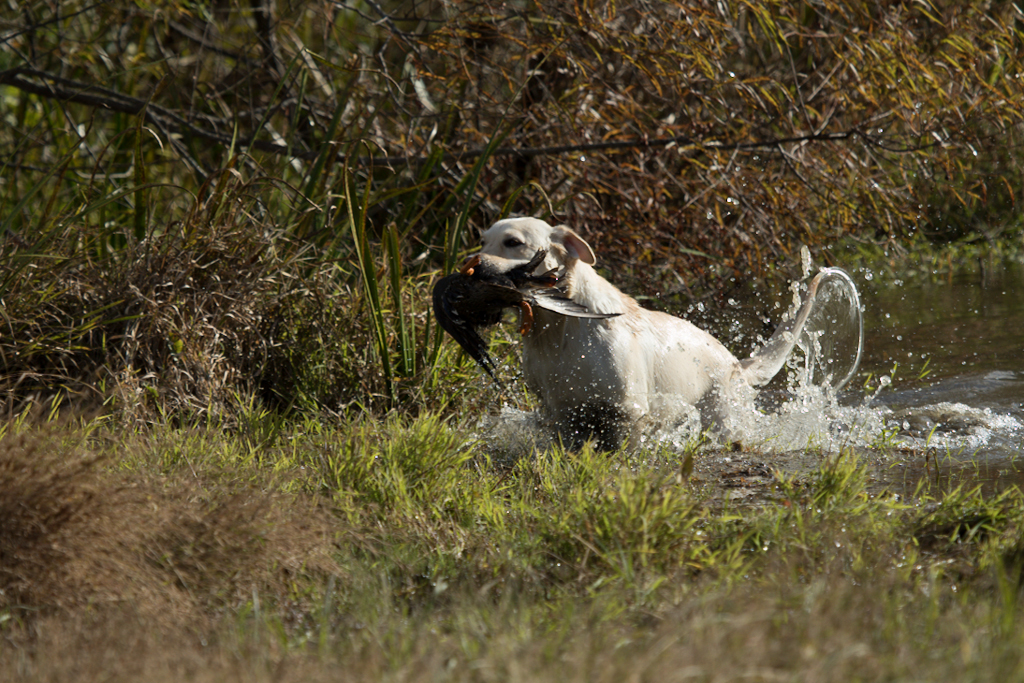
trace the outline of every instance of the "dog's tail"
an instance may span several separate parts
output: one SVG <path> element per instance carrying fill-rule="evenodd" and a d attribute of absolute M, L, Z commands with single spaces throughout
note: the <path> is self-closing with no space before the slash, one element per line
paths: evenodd
<path fill-rule="evenodd" d="M 858 291 L 853 281 L 845 271 L 837 268 L 823 268 L 812 280 L 798 310 L 779 326 L 767 342 L 750 358 L 741 361 L 739 375 L 748 385 L 756 387 L 766 384 L 781 370 L 797 345 L 805 351 L 812 382 L 829 384 L 835 391 L 845 385 L 855 373 L 863 351 L 863 320 Z"/>

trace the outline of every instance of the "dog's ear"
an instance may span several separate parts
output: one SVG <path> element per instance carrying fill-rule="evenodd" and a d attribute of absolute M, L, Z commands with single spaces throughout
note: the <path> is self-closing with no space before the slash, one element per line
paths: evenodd
<path fill-rule="evenodd" d="M 566 250 L 567 254 L 571 257 L 593 266 L 596 262 L 596 257 L 590 245 L 580 236 L 567 226 L 562 225 L 554 228 L 552 234 L 552 241 L 561 244 Z"/>

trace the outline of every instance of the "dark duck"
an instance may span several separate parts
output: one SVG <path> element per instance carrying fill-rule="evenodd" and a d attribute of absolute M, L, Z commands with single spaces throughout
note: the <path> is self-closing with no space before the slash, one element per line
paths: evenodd
<path fill-rule="evenodd" d="M 559 287 L 557 268 L 538 275 L 533 272 L 545 259 L 547 251 L 542 249 L 537 251 L 529 261 L 516 261 L 479 253 L 471 257 L 457 271 L 438 280 L 433 289 L 433 307 L 438 323 L 487 373 L 501 387 L 494 361 L 488 353 L 488 346 L 480 334 L 480 330 L 499 323 L 505 308 L 519 308 L 521 315 L 520 334 L 526 335 L 533 327 L 533 308 L 538 307 L 567 316 L 600 319 L 612 317 L 617 314 L 594 313 L 584 306 L 569 299 Z"/>

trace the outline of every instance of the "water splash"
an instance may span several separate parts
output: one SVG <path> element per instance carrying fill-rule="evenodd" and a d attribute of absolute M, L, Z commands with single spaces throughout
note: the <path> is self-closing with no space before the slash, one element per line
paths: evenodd
<path fill-rule="evenodd" d="M 509 464 L 523 458 L 531 457 L 537 453 L 546 451 L 558 445 L 557 435 L 547 419 L 543 417 L 540 411 L 518 409 L 506 404 L 502 406 L 498 414 L 484 416 L 478 424 L 474 437 L 485 443 L 485 449 L 496 462 Z"/>
<path fill-rule="evenodd" d="M 989 408 L 977 408 L 958 402 L 940 402 L 935 404 L 889 412 L 889 423 L 899 430 L 897 438 L 909 448 L 933 448 L 948 451 L 967 451 L 972 452 L 1005 440 L 1016 440 L 1018 447 L 1024 435 L 1024 423 L 1011 415 L 998 413 Z"/>
<path fill-rule="evenodd" d="M 738 398 L 734 419 L 746 447 L 770 454 L 815 449 L 831 454 L 845 448 L 872 449 L 885 446 L 882 452 L 920 453 L 924 448 L 956 460 L 1006 461 L 1024 456 L 1024 411 L 1019 397 L 1024 394 L 1024 373 L 1017 371 L 945 378 L 922 388 L 900 389 L 900 381 L 885 375 L 877 378 L 877 389 L 869 393 L 858 387 L 844 390 L 855 375 L 864 350 L 863 317 L 860 295 L 851 278 L 841 270 L 827 268 L 815 294 L 816 300 L 794 353 L 781 374 L 766 390 Z M 551 425 L 536 413 L 508 407 L 480 424 L 480 434 L 501 453 L 521 456 L 547 449 L 558 442 Z M 658 446 L 681 452 L 705 437 L 695 413 L 679 424 L 641 432 L 636 444 L 642 447 Z"/>
<path fill-rule="evenodd" d="M 862 356 L 864 343 L 863 312 L 857 287 L 847 272 L 837 268 L 822 268 L 817 286 L 804 296 L 812 297 L 812 307 L 797 340 L 793 355 L 787 360 L 784 389 L 742 397 L 742 403 L 734 406 L 734 424 L 729 425 L 732 432 L 744 434 L 744 444 L 768 451 L 784 451 L 813 448 L 828 452 L 849 446 L 866 446 L 876 441 L 885 428 L 883 415 L 865 405 L 854 407 L 839 405 L 839 392 L 855 375 Z M 794 301 L 787 317 L 791 318 L 802 303 L 799 286 L 794 282 Z M 809 254 L 804 254 L 805 277 L 810 274 Z"/>
<path fill-rule="evenodd" d="M 813 385 L 832 387 L 837 391 L 844 387 L 855 374 L 863 354 L 864 338 L 863 311 L 857 286 L 846 272 L 836 268 L 824 268 L 821 272 L 822 278 L 815 293 L 814 306 L 809 315 L 797 344 L 805 358 L 806 381 Z"/>

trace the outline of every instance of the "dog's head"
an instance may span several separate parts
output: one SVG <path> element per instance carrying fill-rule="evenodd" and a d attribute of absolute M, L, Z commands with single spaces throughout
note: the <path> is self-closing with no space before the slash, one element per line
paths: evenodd
<path fill-rule="evenodd" d="M 540 268 L 547 270 L 560 267 L 572 268 L 577 260 L 594 266 L 596 259 L 593 250 L 581 237 L 569 228 L 564 226 L 553 227 L 544 221 L 536 218 L 523 217 L 505 219 L 495 223 L 481 235 L 482 253 L 517 260 L 529 260 L 539 250 L 546 250 L 548 254 Z"/>

